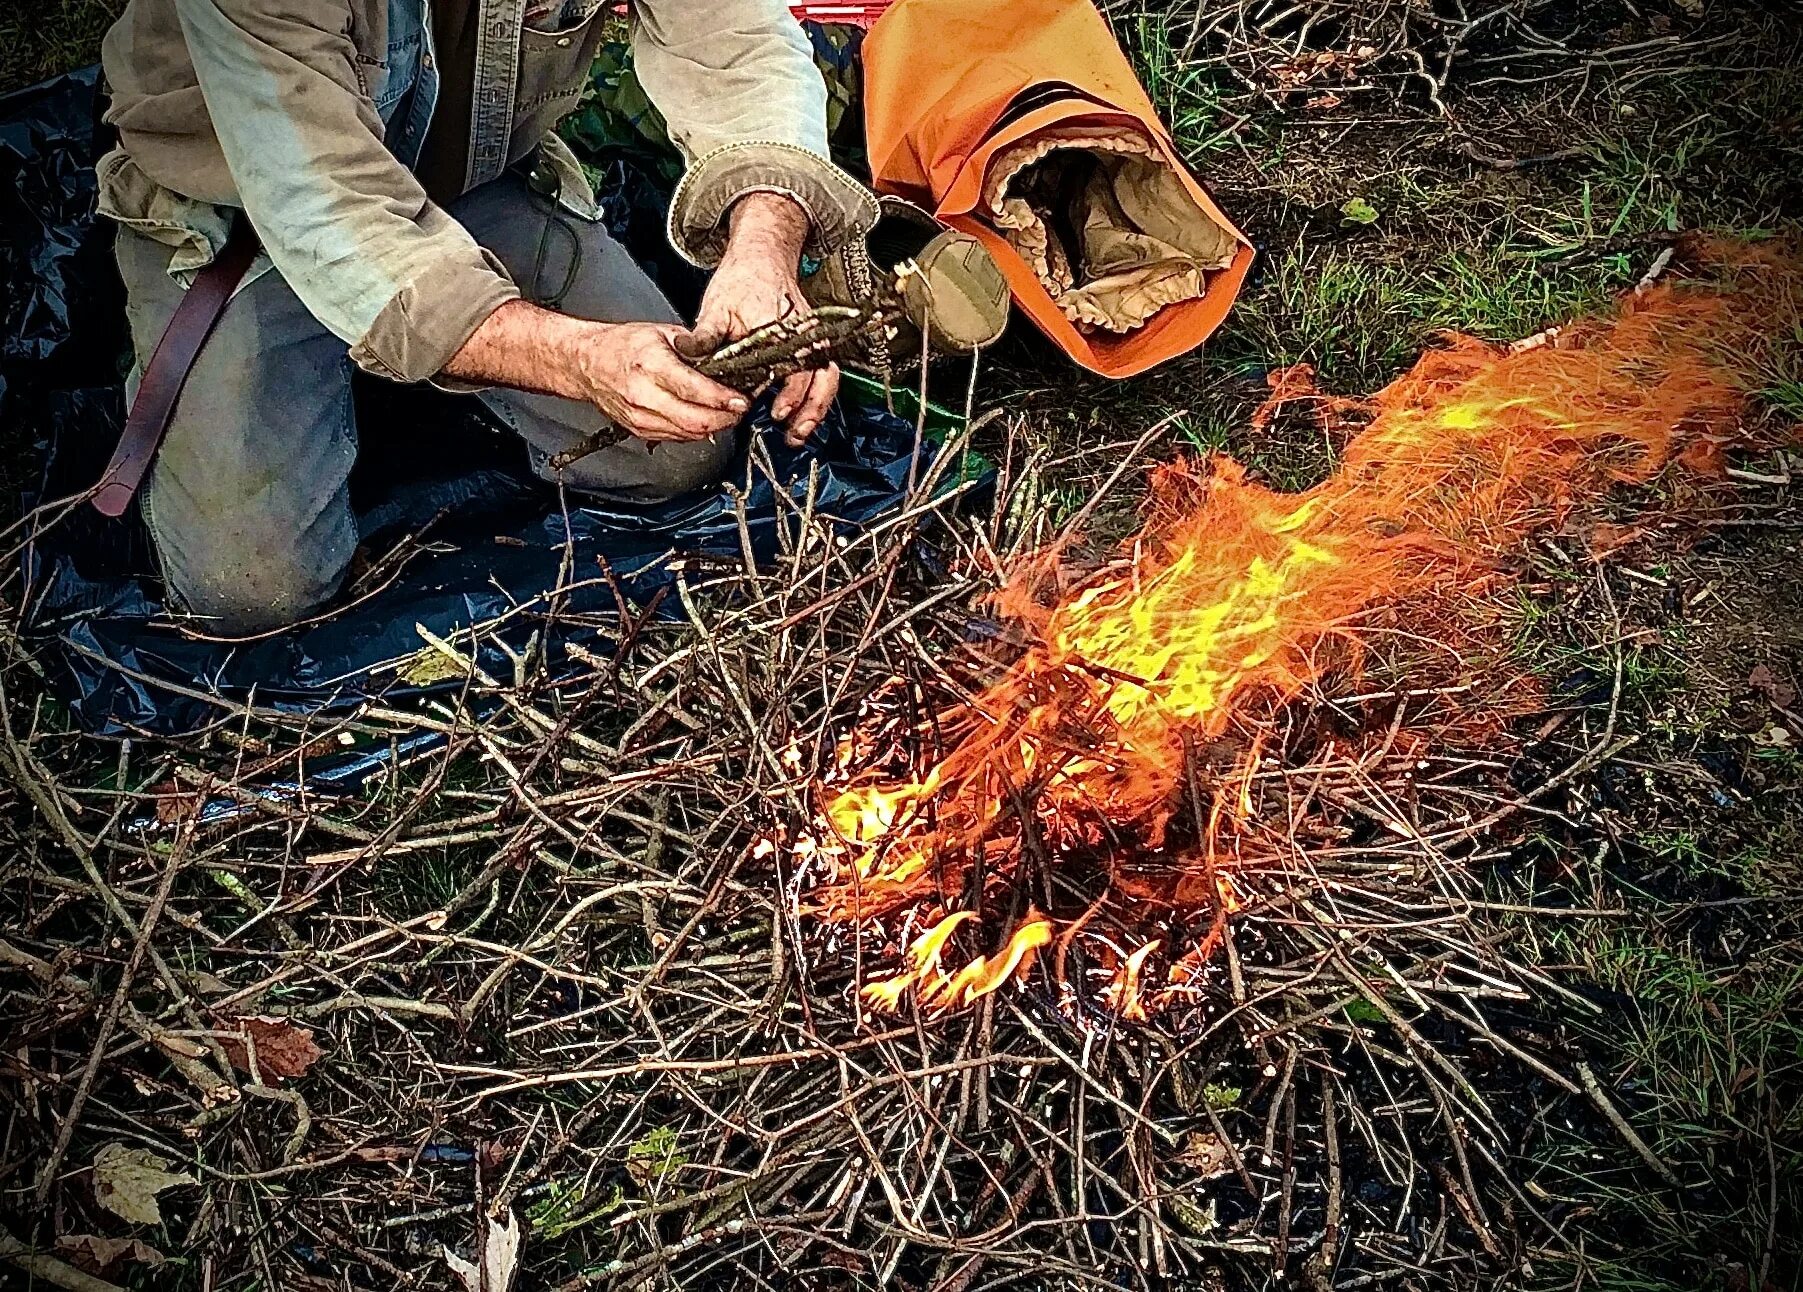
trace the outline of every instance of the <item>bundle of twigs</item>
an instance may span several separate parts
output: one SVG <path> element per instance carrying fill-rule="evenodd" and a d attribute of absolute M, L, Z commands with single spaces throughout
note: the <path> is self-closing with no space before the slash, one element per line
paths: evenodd
<path fill-rule="evenodd" d="M 693 358 L 693 366 L 706 376 L 750 396 L 759 396 L 799 372 L 821 370 L 836 362 L 849 362 L 866 354 L 874 340 L 887 337 L 896 315 L 880 307 L 823 305 L 805 314 L 787 315 Z M 628 437 L 625 429 L 609 424 L 573 448 L 551 455 L 550 466 L 559 471 Z"/>
<path fill-rule="evenodd" d="M 779 318 L 697 359 L 695 366 L 706 376 L 748 394 L 757 395 L 799 372 L 817 370 L 867 352 L 875 341 L 887 336 L 897 317 L 895 312 L 873 305 L 848 306 L 820 305 L 806 313 Z"/>

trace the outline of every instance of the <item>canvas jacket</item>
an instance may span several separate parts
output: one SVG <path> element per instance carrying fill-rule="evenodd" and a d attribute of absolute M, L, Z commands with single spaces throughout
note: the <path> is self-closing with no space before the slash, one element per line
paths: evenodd
<path fill-rule="evenodd" d="M 494 308 L 520 294 L 500 264 L 430 197 L 416 170 L 435 140 L 453 139 L 463 166 L 435 195 L 443 202 L 539 149 L 562 180 L 561 203 L 593 218 L 593 199 L 571 154 L 548 132 L 578 101 L 609 15 L 600 0 L 133 0 L 102 46 L 119 146 L 99 163 L 102 213 L 172 247 L 170 273 L 188 277 L 224 246 L 235 208 L 245 211 L 265 250 L 253 273 L 274 266 L 323 325 L 345 341 L 359 367 L 401 381 L 434 377 Z M 813 254 L 825 254 L 875 222 L 875 199 L 826 159 L 825 95 L 805 37 L 781 0 L 633 0 L 631 41 L 637 73 L 689 164 L 670 211 L 669 235 L 678 252 L 706 267 L 723 253 L 725 212 L 745 192 L 774 190 L 794 197 L 811 216 Z M 441 66 L 435 35 L 456 28 L 477 51 Z"/>

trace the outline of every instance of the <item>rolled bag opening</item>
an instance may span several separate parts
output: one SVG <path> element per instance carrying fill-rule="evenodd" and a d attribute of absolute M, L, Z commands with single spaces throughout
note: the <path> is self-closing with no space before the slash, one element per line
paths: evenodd
<path fill-rule="evenodd" d="M 1232 231 L 1195 204 L 1142 128 L 1134 126 L 1064 124 L 1033 135 L 996 154 L 983 183 L 982 215 L 1029 265 L 1062 312 L 1080 331 L 1125 334 L 1138 329 L 1162 309 L 1207 295 L 1206 273 L 1228 268 L 1238 247 Z"/>

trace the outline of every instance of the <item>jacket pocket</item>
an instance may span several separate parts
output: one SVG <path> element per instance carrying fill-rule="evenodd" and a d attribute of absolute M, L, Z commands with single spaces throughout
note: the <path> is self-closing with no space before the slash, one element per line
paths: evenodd
<path fill-rule="evenodd" d="M 545 32 L 527 28 L 523 30 L 510 158 L 523 156 L 578 103 L 588 83 L 588 74 L 607 31 L 608 10 L 604 4 L 582 21 L 564 30 Z"/>

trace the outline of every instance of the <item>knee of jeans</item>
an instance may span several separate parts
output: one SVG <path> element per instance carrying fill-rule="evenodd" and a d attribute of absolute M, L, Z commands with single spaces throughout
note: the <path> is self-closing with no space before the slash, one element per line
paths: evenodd
<path fill-rule="evenodd" d="M 345 568 L 324 569 L 306 563 L 295 554 L 272 556 L 267 554 L 255 560 L 210 561 L 196 569 L 164 555 L 165 581 L 175 603 L 196 621 L 193 626 L 203 632 L 232 636 L 270 631 L 294 624 L 322 610 L 336 593 L 344 580 Z"/>
<path fill-rule="evenodd" d="M 705 440 L 686 442 L 665 442 L 657 444 L 643 460 L 642 479 L 631 491 L 634 497 L 649 500 L 663 500 L 716 486 L 726 474 L 732 459 L 735 443 L 734 435 L 729 432 Z"/>

